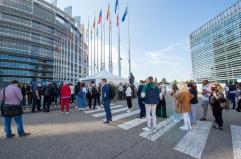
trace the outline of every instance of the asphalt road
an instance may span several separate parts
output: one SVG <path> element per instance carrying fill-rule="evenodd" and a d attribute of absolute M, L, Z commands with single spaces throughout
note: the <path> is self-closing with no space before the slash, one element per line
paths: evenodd
<path fill-rule="evenodd" d="M 117 126 L 134 119 L 139 115 L 134 115 L 118 120 L 107 126 L 102 124 L 104 116 L 96 118 L 91 115 L 102 112 L 90 113 L 88 114 L 71 109 L 71 114 L 60 114 L 58 110 L 53 111 L 47 114 L 45 113 L 26 114 L 23 116 L 25 125 L 25 130 L 32 133 L 31 137 L 22 138 L 16 137 L 12 139 L 5 139 L 3 129 L 3 121 L 1 117 L 0 122 L 0 159 L 194 159 L 199 157 L 192 157 L 191 155 L 175 150 L 176 146 L 188 133 L 179 129 L 183 122 L 178 123 L 172 127 L 165 133 L 159 137 L 154 141 L 141 137 L 139 134 L 143 132 L 142 128 L 146 126 L 146 122 L 127 130 L 122 129 Z M 201 147 L 197 149 L 201 151 L 200 159 L 234 159 L 234 158 L 231 130 L 230 125 L 241 126 L 241 113 L 234 112 L 230 110 L 230 112 L 224 112 L 224 131 L 221 131 L 211 128 L 209 134 L 207 130 L 207 141 L 205 141 L 203 151 Z M 173 108 L 169 105 L 170 101 L 171 100 L 167 99 L 168 116 L 171 116 Z M 200 143 L 206 139 L 197 135 L 195 138 L 197 139 L 196 143 Z M 126 101 L 116 102 L 113 104 L 115 105 L 123 104 L 126 108 Z M 209 115 L 208 120 L 212 121 L 214 120 L 209 109 Z M 134 108 L 138 109 L 137 101 L 133 100 Z M 124 111 L 113 114 L 113 116 L 119 115 L 125 113 Z M 240 159 L 241 155 L 239 152 L 235 159 Z M 198 116 L 203 112 L 199 107 Z M 158 118 L 158 123 L 166 119 Z M 16 132 L 15 124 L 13 124 L 13 132 Z M 239 142 L 241 142 L 241 136 L 238 136 Z M 195 147 L 195 141 L 194 146 L 190 146 L 194 149 Z"/>

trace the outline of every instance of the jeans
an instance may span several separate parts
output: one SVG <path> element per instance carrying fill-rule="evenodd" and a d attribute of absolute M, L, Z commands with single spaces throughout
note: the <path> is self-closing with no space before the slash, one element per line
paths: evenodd
<path fill-rule="evenodd" d="M 209 101 L 205 100 L 203 100 L 201 105 L 202 105 L 203 110 L 204 110 L 203 114 L 203 118 L 205 118 L 206 120 L 207 116 L 208 109 L 209 103 Z"/>
<path fill-rule="evenodd" d="M 82 95 L 84 96 L 79 97 L 79 103 L 80 101 L 79 108 L 85 108 L 86 106 L 86 95 Z"/>
<path fill-rule="evenodd" d="M 22 117 L 23 116 L 13 116 L 15 117 L 4 117 L 4 130 L 6 134 L 6 137 L 10 137 L 12 133 L 11 126 L 11 124 L 12 118 L 15 120 L 17 127 L 18 135 L 20 136 L 24 134 L 23 124 Z"/>
<path fill-rule="evenodd" d="M 106 121 L 112 121 L 112 116 L 110 108 L 110 102 L 108 101 L 104 101 L 103 103 L 106 114 Z"/>
<path fill-rule="evenodd" d="M 141 118 L 146 116 L 145 104 L 144 104 L 142 99 L 139 97 L 138 98 L 138 102 L 140 109 L 140 116 Z"/>
<path fill-rule="evenodd" d="M 229 93 L 229 98 L 233 105 L 233 109 L 237 108 L 236 107 L 236 99 L 235 101 L 236 94 L 234 93 Z"/>
<path fill-rule="evenodd" d="M 196 115 L 197 117 L 196 113 L 197 115 L 197 110 L 198 104 L 192 104 L 191 106 L 192 110 L 189 114 L 191 122 L 191 124 L 194 124 L 196 121 Z"/>
<path fill-rule="evenodd" d="M 184 122 L 184 127 L 191 128 L 191 123 L 188 113 L 182 113 L 182 115 Z"/>
<path fill-rule="evenodd" d="M 155 129 L 156 127 L 156 110 L 157 104 L 147 104 L 145 105 L 146 109 L 147 120 L 147 124 L 148 128 L 151 128 L 152 125 Z"/>
<path fill-rule="evenodd" d="M 75 97 L 76 100 L 75 105 L 75 106 L 79 108 L 80 108 L 80 98 L 77 94 Z"/>

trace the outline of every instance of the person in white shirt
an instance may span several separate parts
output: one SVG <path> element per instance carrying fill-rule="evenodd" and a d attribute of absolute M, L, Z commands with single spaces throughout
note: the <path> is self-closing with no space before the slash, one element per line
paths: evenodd
<path fill-rule="evenodd" d="M 127 104 L 129 109 L 127 112 L 131 112 L 132 108 L 132 90 L 130 86 L 130 84 L 128 84 L 126 91 L 125 90 Z"/>
<path fill-rule="evenodd" d="M 209 85 L 209 81 L 208 80 L 204 80 L 203 82 L 202 93 L 202 105 L 201 103 L 203 110 L 203 117 L 199 120 L 202 121 L 206 121 L 208 109 L 209 103 L 209 98 L 211 94 L 212 93 Z"/>
<path fill-rule="evenodd" d="M 71 95 L 70 102 L 71 104 L 74 103 L 74 98 L 75 100 L 74 93 L 74 89 L 75 89 L 72 83 L 71 82 L 69 86 L 71 91 Z"/>

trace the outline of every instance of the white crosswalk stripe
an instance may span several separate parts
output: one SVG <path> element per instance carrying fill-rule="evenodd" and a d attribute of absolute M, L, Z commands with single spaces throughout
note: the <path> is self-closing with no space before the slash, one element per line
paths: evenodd
<path fill-rule="evenodd" d="M 94 113 L 104 111 L 104 108 L 99 108 L 101 109 L 91 110 L 85 111 L 83 112 L 87 114 Z M 112 106 L 111 109 L 120 108 L 125 106 L 123 105 L 115 105 L 117 106 Z"/>
<path fill-rule="evenodd" d="M 160 137 L 172 128 L 178 123 L 174 122 L 173 121 L 171 117 L 167 119 L 158 124 L 157 125 L 157 130 L 154 134 L 154 132 L 147 132 L 145 131 L 139 135 L 150 140 L 154 141 Z"/>
<path fill-rule="evenodd" d="M 117 126 L 125 130 L 128 130 L 134 127 L 146 122 L 146 119 L 137 118 L 135 119 L 119 125 Z"/>
<path fill-rule="evenodd" d="M 179 142 L 174 149 L 178 151 L 186 154 L 196 158 L 200 159 L 206 143 L 208 138 L 209 132 L 211 128 L 212 124 L 212 122 L 208 121 L 206 122 L 197 122 L 197 124 L 192 130 L 187 132 L 187 133 Z"/>
<path fill-rule="evenodd" d="M 241 159 L 241 126 L 239 126 L 231 125 L 231 129 L 232 139 L 233 149 L 234 159 Z"/>
<path fill-rule="evenodd" d="M 130 116 L 135 115 L 140 113 L 140 111 L 138 110 L 136 110 L 129 113 L 126 113 L 115 116 L 112 117 L 112 121 L 116 121 Z M 105 120 L 107 119 L 103 119 L 103 121 Z"/>
<path fill-rule="evenodd" d="M 172 117 L 169 118 L 157 124 L 157 130 L 158 130 L 164 127 L 170 123 L 173 122 Z M 141 137 L 142 137 L 150 139 L 152 136 L 153 135 L 155 134 L 151 131 L 145 131 L 139 134 Z"/>
<path fill-rule="evenodd" d="M 112 114 L 124 111 L 128 110 L 128 108 L 126 107 L 124 108 L 122 108 L 111 111 Z M 100 113 L 91 115 L 94 117 L 101 117 L 106 115 L 106 113 L 104 112 Z"/>
<path fill-rule="evenodd" d="M 180 140 L 176 141 L 177 145 L 173 149 L 182 153 L 198 159 L 201 159 L 201 157 L 208 139 L 209 133 L 211 129 L 212 125 L 212 121 L 197 121 L 197 123 L 191 130 L 186 132 L 186 133 Z M 142 119 L 138 118 L 133 119 L 134 116 L 140 113 L 140 109 L 129 112 L 124 111 L 128 110 L 127 106 L 121 105 L 111 105 L 112 114 L 119 113 L 119 114 L 112 117 L 112 121 L 117 121 L 125 118 L 132 117 L 132 119 L 127 119 L 126 122 L 116 125 L 120 128 L 125 130 L 129 130 L 142 124 L 146 123 L 146 119 Z M 178 124 L 180 123 L 174 122 L 172 117 L 170 117 L 157 124 L 157 132 L 149 131 L 143 131 L 138 135 L 154 142 L 159 138 L 168 132 Z M 233 149 L 234 159 L 241 159 L 241 126 L 231 125 L 231 133 L 232 137 Z M 85 111 L 86 114 L 90 114 L 94 117 L 102 117 L 106 115 L 103 107 L 101 109 Z M 180 132 L 181 130 L 177 130 Z"/>

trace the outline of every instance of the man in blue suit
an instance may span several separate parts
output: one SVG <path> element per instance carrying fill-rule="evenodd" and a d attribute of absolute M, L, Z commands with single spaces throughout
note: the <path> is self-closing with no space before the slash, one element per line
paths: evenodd
<path fill-rule="evenodd" d="M 110 100 L 109 96 L 110 90 L 110 85 L 107 84 L 107 80 L 106 79 L 102 79 L 101 83 L 102 85 L 102 100 L 106 114 L 106 122 L 105 120 L 104 124 L 109 124 L 110 122 L 111 120 L 112 122 L 112 117 L 110 107 Z"/>

